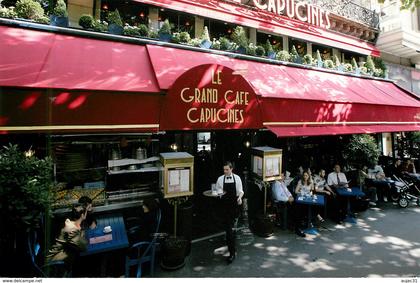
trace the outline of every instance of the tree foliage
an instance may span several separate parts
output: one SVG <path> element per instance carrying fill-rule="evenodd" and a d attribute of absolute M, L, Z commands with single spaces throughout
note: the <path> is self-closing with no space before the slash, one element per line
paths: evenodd
<path fill-rule="evenodd" d="M 356 168 L 361 168 L 366 165 L 366 166 L 370 167 L 377 164 L 380 152 L 374 137 L 364 134 L 362 135 L 353 135 L 348 142 L 344 147 L 343 156 L 347 160 L 348 164 Z"/>

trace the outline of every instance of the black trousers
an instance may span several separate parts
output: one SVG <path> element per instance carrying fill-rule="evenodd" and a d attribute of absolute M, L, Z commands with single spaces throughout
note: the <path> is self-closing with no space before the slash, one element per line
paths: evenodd
<path fill-rule="evenodd" d="M 230 255 L 235 255 L 236 249 L 236 235 L 233 229 L 234 225 L 234 219 L 227 219 L 227 221 L 225 221 L 224 228 L 224 229 L 226 233 L 226 241 Z"/>

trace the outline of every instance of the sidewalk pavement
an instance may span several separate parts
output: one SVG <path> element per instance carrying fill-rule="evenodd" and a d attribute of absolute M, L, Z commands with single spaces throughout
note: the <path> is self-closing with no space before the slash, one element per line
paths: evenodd
<path fill-rule="evenodd" d="M 155 274 L 158 277 L 405 277 L 420 276 L 420 207 L 412 205 L 405 209 L 401 209 L 389 202 L 379 207 L 371 208 L 359 214 L 358 223 L 338 225 L 327 221 L 320 230 L 320 235 L 316 236 L 308 235 L 303 239 L 290 232 L 276 228 L 274 235 L 268 238 L 261 238 L 252 234 L 247 228 L 238 232 L 237 243 L 237 258 L 231 265 L 227 265 L 224 256 L 228 255 L 223 236 L 199 242 L 193 244 L 191 253 L 182 269 L 175 271 L 164 271 L 159 268 Z"/>

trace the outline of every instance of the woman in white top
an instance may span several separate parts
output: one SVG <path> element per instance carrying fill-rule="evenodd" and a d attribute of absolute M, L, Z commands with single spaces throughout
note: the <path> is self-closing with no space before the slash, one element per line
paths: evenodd
<path fill-rule="evenodd" d="M 314 191 L 314 185 L 310 177 L 310 174 L 307 171 L 303 172 L 303 173 L 301 181 L 300 179 L 295 190 L 295 193 L 298 195 L 312 195 Z"/>

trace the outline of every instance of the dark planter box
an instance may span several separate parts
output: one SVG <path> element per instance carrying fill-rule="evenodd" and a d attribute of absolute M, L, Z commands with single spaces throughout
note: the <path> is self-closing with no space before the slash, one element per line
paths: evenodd
<path fill-rule="evenodd" d="M 54 26 L 63 27 L 68 27 L 69 23 L 68 17 L 64 17 L 51 15 L 50 18 L 50 25 Z"/>
<path fill-rule="evenodd" d="M 212 44 L 213 43 L 207 40 L 203 40 L 200 45 L 201 49 L 202 48 L 208 49 L 211 48 Z"/>
<path fill-rule="evenodd" d="M 186 251 L 187 245 L 187 241 L 183 239 L 178 237 L 176 239 L 172 237 L 167 239 L 163 244 L 162 249 L 162 257 L 160 265 L 163 269 L 172 270 L 176 270 L 182 268 L 185 264 Z"/>
<path fill-rule="evenodd" d="M 170 42 L 172 38 L 172 35 L 171 34 L 161 33 L 159 35 L 159 40 L 166 42 Z"/>
<path fill-rule="evenodd" d="M 272 235 L 274 231 L 274 224 L 271 219 L 271 218 L 262 215 L 258 215 L 255 220 L 253 227 L 254 233 L 258 236 L 266 238 Z"/>
<path fill-rule="evenodd" d="M 123 27 L 120 26 L 115 24 L 111 24 L 109 25 L 108 26 L 108 32 L 111 34 L 118 35 L 122 35 L 124 30 L 123 31 Z"/>
<path fill-rule="evenodd" d="M 274 52 L 269 52 L 267 55 L 268 58 L 271 59 L 275 59 L 276 55 L 276 53 Z"/>
<path fill-rule="evenodd" d="M 246 54 L 246 48 L 244 47 L 238 47 L 236 51 L 236 53 L 242 54 Z"/>

